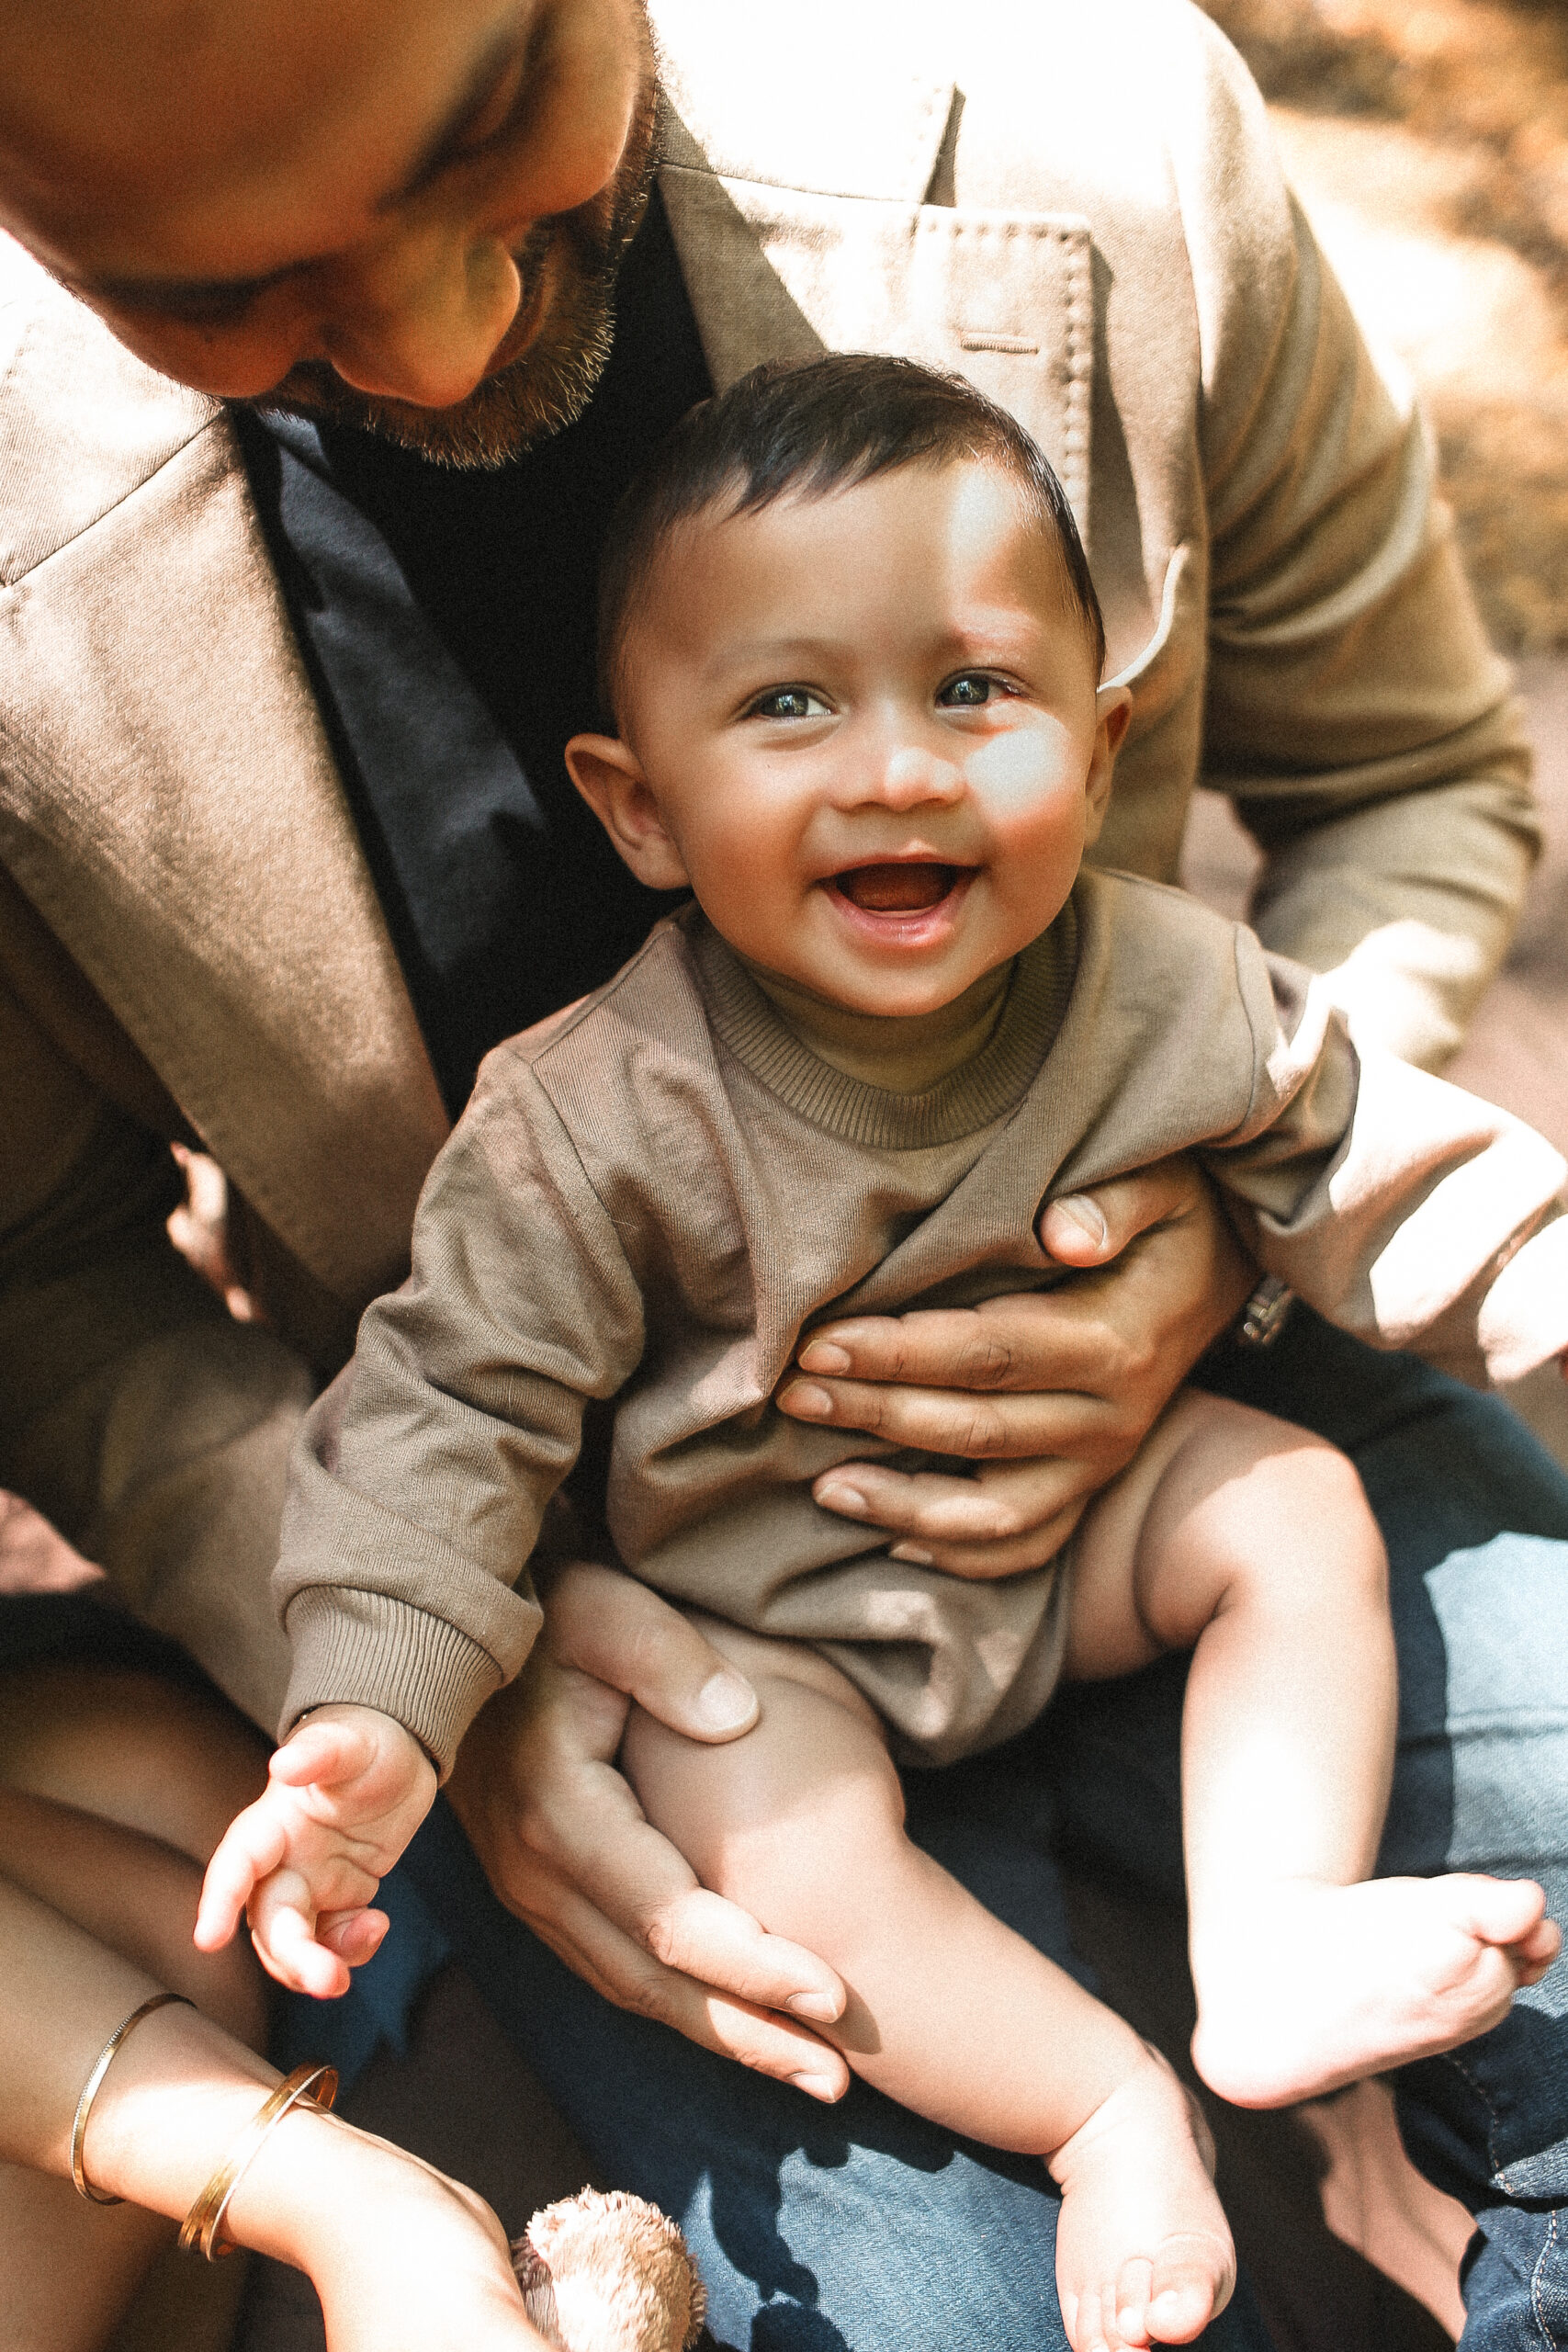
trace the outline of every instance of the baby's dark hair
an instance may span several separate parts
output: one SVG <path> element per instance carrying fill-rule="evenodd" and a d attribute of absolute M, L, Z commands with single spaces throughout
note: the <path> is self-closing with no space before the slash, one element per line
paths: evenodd
<path fill-rule="evenodd" d="M 1093 647 L 1097 679 L 1104 663 L 1105 636 L 1100 609 L 1071 506 L 1048 459 L 1017 420 L 964 379 L 897 356 L 839 353 L 796 367 L 765 364 L 685 413 L 626 491 L 612 519 L 601 563 L 598 610 L 599 692 L 607 718 L 617 712 L 625 642 L 661 546 L 682 523 L 716 505 L 728 516 L 759 511 L 786 494 L 819 497 L 909 465 L 942 466 L 974 458 L 1007 472 L 1059 554 L 1066 595 Z"/>

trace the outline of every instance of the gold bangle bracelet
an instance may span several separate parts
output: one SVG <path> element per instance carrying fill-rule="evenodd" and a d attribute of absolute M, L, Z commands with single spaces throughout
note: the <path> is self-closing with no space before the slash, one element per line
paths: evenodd
<path fill-rule="evenodd" d="M 155 2010 L 169 2005 L 194 2006 L 186 1996 L 165 1991 L 152 1996 L 130 2012 L 105 2044 L 85 2083 L 77 2103 L 73 2126 L 70 2154 L 72 2179 L 77 2191 L 85 2199 L 104 2206 L 117 2205 L 124 2199 L 94 2188 L 86 2178 L 84 2165 L 84 2148 L 85 2131 L 95 2100 L 115 2056 L 134 2029 Z"/>
<path fill-rule="evenodd" d="M 244 2174 L 273 2130 L 294 2105 L 305 2101 L 324 2112 L 330 2109 L 337 2093 L 337 2074 L 331 2065 L 305 2064 L 278 2083 L 241 2134 L 189 2211 L 176 2240 L 181 2251 L 197 2251 L 209 2263 L 233 2250 L 218 2237 L 226 2211 Z"/>

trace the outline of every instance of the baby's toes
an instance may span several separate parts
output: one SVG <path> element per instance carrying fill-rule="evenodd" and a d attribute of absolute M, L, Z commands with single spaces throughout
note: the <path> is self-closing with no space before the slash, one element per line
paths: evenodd
<path fill-rule="evenodd" d="M 1128 2346 L 1144 2346 L 1149 2342 L 1148 2317 L 1153 2265 L 1146 2257 L 1135 2256 L 1123 2265 L 1114 2285 L 1114 2309 L 1118 2337 Z"/>
<path fill-rule="evenodd" d="M 1439 1900 L 1446 1895 L 1455 1926 L 1479 1942 L 1498 1947 L 1516 1947 L 1528 1939 L 1543 1919 L 1546 1894 L 1539 1883 L 1527 1880 L 1504 1880 L 1466 1873 L 1457 1873 L 1437 1883 Z"/>
<path fill-rule="evenodd" d="M 1514 1957 L 1521 1983 L 1528 1984 L 1538 1983 L 1557 1958 L 1562 1947 L 1562 1932 L 1556 1921 L 1547 1918 L 1540 1921 L 1534 1928 L 1514 1947 Z"/>
<path fill-rule="evenodd" d="M 1118 2347 L 1108 2341 L 1103 2318 L 1102 2299 L 1099 2289 L 1091 2289 L 1079 2295 L 1070 2314 L 1063 2310 L 1072 2352 L 1118 2352 Z"/>
<path fill-rule="evenodd" d="M 1153 2262 L 1146 2294 L 1146 2340 L 1159 2345 L 1191 2342 L 1229 2300 L 1235 2278 L 1234 2261 L 1216 2241 L 1177 2237 L 1163 2244 Z"/>
<path fill-rule="evenodd" d="M 1469 2039 L 1491 2030 L 1507 2015 L 1514 1998 L 1528 1973 L 1520 1968 L 1513 1950 L 1484 1945 L 1477 1950 L 1470 1966 L 1448 1986 L 1441 1999 L 1456 2030 L 1461 2030 Z"/>

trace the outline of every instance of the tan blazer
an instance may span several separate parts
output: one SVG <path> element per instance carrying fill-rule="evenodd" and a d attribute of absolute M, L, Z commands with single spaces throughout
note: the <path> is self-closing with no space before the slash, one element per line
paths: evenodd
<path fill-rule="evenodd" d="M 1119 673 L 1135 701 L 1100 862 L 1168 879 L 1197 781 L 1228 791 L 1269 853 L 1257 921 L 1268 943 L 1325 971 L 1366 1032 L 1429 1064 L 1444 1057 L 1503 950 L 1535 842 L 1517 718 L 1463 587 L 1409 401 L 1376 370 L 1276 168 L 1258 96 L 1231 51 L 1185 0 L 795 1 L 776 14 L 720 0 L 660 0 L 665 109 L 660 182 L 711 371 L 721 386 L 758 360 L 843 346 L 893 349 L 963 370 L 1024 419 L 1058 465 L 1085 527 Z M 265 1721 L 283 1667 L 265 1599 L 286 1449 L 313 1374 L 342 1359 L 358 1307 L 401 1273 L 416 1193 L 446 1122 L 220 406 L 152 374 L 12 248 L 0 273 L 0 1480 L 26 1490 Z M 200 1140 L 242 1195 L 272 1332 L 231 1325 L 163 1243 L 168 1136 Z"/>

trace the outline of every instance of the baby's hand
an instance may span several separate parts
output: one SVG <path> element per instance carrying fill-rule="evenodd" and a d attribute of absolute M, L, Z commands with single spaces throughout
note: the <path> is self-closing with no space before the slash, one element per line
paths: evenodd
<path fill-rule="evenodd" d="M 334 1704 L 315 1710 L 272 1758 L 268 1790 L 232 1822 L 208 1867 L 195 1933 L 197 1948 L 214 1951 L 228 1943 L 245 1912 L 257 1954 L 271 1976 L 288 1988 L 328 1999 L 347 1992 L 350 1968 L 372 1958 L 389 1926 L 385 1914 L 366 1908 L 380 1880 L 399 1859 L 432 1804 L 436 1784 L 433 1765 L 411 1734 L 387 1714 L 358 1705 Z"/>

